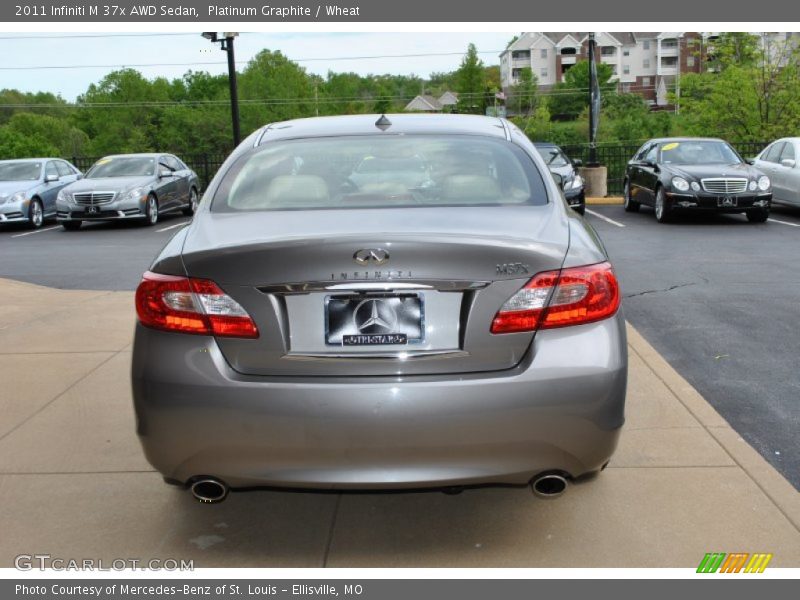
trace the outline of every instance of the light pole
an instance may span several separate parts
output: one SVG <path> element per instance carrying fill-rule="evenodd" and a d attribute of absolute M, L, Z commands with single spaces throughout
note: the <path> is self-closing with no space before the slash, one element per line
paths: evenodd
<path fill-rule="evenodd" d="M 234 51 L 234 38 L 238 36 L 238 32 L 226 32 L 222 33 L 221 38 L 217 32 L 203 32 L 201 36 L 214 43 L 219 42 L 222 50 L 226 51 L 227 55 L 231 108 L 232 126 L 234 147 L 239 146 L 241 139 L 239 117 L 238 94 L 237 80 Z"/>

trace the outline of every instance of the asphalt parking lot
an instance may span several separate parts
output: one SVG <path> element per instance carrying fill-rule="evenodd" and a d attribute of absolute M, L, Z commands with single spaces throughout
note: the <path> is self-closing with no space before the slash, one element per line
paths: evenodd
<path fill-rule="evenodd" d="M 659 225 L 648 207 L 637 213 L 625 213 L 620 205 L 591 206 L 587 217 L 599 232 L 622 280 L 626 318 L 718 410 L 727 421 L 799 490 L 800 486 L 800 454 L 797 450 L 797 433 L 800 429 L 800 360 L 800 337 L 797 333 L 800 280 L 800 210 L 777 208 L 766 224 L 750 224 L 743 215 L 714 215 L 684 216 L 671 225 Z M 36 232 L 16 227 L 0 229 L 0 276 L 57 288 L 96 290 L 132 290 L 161 247 L 189 218 L 169 215 L 154 227 L 143 227 L 134 223 L 87 223 L 79 232 L 66 232 L 52 222 Z"/>
<path fill-rule="evenodd" d="M 598 230 L 621 278 L 625 316 L 680 374 L 686 378 L 758 452 L 800 490 L 800 453 L 797 446 L 800 427 L 800 342 L 798 324 L 800 317 L 800 210 L 778 208 L 766 224 L 750 224 L 743 215 L 688 215 L 667 226 L 656 223 L 652 210 L 643 207 L 639 213 L 625 213 L 621 206 L 592 206 L 588 217 Z"/>

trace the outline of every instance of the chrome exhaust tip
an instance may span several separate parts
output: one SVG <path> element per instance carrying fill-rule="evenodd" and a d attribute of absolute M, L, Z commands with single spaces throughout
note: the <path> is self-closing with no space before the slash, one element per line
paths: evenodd
<path fill-rule="evenodd" d="M 563 494 L 566 490 L 567 486 L 567 479 L 561 475 L 554 473 L 548 473 L 535 477 L 531 484 L 531 487 L 534 494 L 539 497 L 548 499 L 555 498 Z"/>
<path fill-rule="evenodd" d="M 206 477 L 195 480 L 190 486 L 190 490 L 195 499 L 202 503 L 210 504 L 222 502 L 227 497 L 229 490 L 228 486 L 224 483 L 215 479 Z"/>

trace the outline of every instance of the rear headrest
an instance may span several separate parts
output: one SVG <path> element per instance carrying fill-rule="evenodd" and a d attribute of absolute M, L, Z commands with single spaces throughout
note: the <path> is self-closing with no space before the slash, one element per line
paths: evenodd
<path fill-rule="evenodd" d="M 502 195 L 502 190 L 496 181 L 489 176 L 477 175 L 453 175 L 445 178 L 442 184 L 442 197 L 449 200 L 457 200 L 461 202 L 473 202 L 477 203 L 486 202 L 495 202 L 501 199 Z"/>
<path fill-rule="evenodd" d="M 325 203 L 330 198 L 327 184 L 321 177 L 312 175 L 282 175 L 274 177 L 268 186 L 265 196 L 265 204 L 269 206 L 282 204 Z"/>

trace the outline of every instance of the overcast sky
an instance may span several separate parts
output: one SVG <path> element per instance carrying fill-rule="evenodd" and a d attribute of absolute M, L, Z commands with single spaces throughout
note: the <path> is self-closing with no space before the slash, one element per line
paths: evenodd
<path fill-rule="evenodd" d="M 120 33 L 95 33 L 0 34 L 0 88 L 15 88 L 24 91 L 50 91 L 71 101 L 113 69 L 108 67 L 8 70 L 17 67 L 112 65 L 131 65 L 149 78 L 160 76 L 174 79 L 190 69 L 226 73 L 225 54 L 198 34 L 147 35 L 132 33 L 127 38 Z M 515 33 L 242 33 L 235 43 L 237 66 L 240 71 L 249 59 L 262 49 L 279 50 L 311 72 L 323 75 L 329 70 L 355 72 L 361 74 L 411 74 L 426 77 L 431 73 L 456 69 L 469 42 L 474 42 L 486 64 L 498 64 L 498 51 L 503 48 Z M 456 53 L 445 56 L 335 60 L 340 57 L 415 54 Z M 181 63 L 177 66 L 136 66 L 149 63 Z M 195 64 L 214 61 L 220 64 Z"/>

